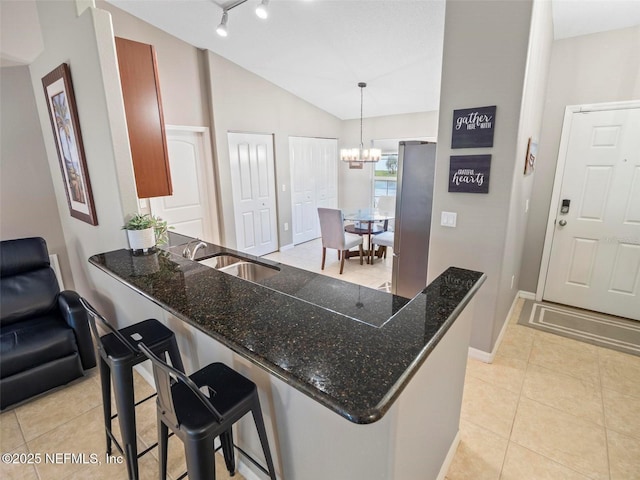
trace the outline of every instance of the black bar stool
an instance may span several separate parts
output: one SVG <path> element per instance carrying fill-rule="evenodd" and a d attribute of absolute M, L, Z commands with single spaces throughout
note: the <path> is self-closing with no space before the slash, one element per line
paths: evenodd
<path fill-rule="evenodd" d="M 146 356 L 137 349 L 137 342 L 144 342 L 154 353 L 163 357 L 168 354 L 173 366 L 180 371 L 184 369 L 174 333 L 156 319 L 149 319 L 118 330 L 114 327 L 82 297 L 81 302 L 89 315 L 89 324 L 94 336 L 100 356 L 99 367 L 101 382 L 107 453 L 111 455 L 113 442 L 122 455 L 126 457 L 129 479 L 135 480 L 139 479 L 138 466 L 138 458 L 157 445 L 153 445 L 138 455 L 136 439 L 135 407 L 157 395 L 154 394 L 136 403 L 134 399 L 133 367 L 147 360 Z M 112 420 L 118 416 L 122 439 L 122 447 L 111 431 Z M 113 384 L 117 413 L 112 416 L 111 409 L 111 379 Z M 97 318 L 109 333 L 100 336 L 96 324 Z"/>
<path fill-rule="evenodd" d="M 163 362 L 144 344 L 140 343 L 138 347 L 152 362 L 157 391 L 159 459 L 160 463 L 160 480 L 166 479 L 167 463 L 168 429 L 183 441 L 187 466 L 187 474 L 190 480 L 215 480 L 214 439 L 219 435 L 227 468 L 232 476 L 235 474 L 234 446 L 272 480 L 276 480 L 276 477 L 263 419 L 256 385 L 244 376 L 222 363 L 213 363 L 188 376 Z M 232 426 L 248 412 L 252 413 L 267 464 L 268 471 L 245 452 L 233 444 Z"/>

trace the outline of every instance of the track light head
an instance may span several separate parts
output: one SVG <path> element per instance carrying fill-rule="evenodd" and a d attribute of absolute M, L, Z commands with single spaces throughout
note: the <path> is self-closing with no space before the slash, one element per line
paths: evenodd
<path fill-rule="evenodd" d="M 226 10 L 223 13 L 221 21 L 219 25 L 217 26 L 216 31 L 217 34 L 222 37 L 227 37 L 228 35 L 227 24 L 228 18 L 228 14 Z"/>
<path fill-rule="evenodd" d="M 255 12 L 258 17 L 262 19 L 266 19 L 268 16 L 268 8 L 269 0 L 261 0 L 260 4 L 256 7 Z"/>

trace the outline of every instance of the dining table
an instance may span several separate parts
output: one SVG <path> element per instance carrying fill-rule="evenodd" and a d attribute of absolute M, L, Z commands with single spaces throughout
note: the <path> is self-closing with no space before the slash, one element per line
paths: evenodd
<path fill-rule="evenodd" d="M 344 213 L 344 220 L 347 222 L 354 222 L 345 225 L 345 231 L 349 233 L 357 234 L 367 238 L 367 248 L 363 250 L 368 262 L 369 263 L 370 254 L 369 250 L 372 248 L 371 237 L 387 230 L 388 222 L 394 218 L 395 212 L 390 212 L 375 208 L 362 208 L 355 210 L 349 210 Z M 359 251 L 347 252 L 347 258 L 359 255 Z M 381 223 L 383 225 L 375 225 Z"/>

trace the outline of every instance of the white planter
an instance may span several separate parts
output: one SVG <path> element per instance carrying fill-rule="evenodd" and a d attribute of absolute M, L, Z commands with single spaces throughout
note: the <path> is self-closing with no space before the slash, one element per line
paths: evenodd
<path fill-rule="evenodd" d="M 156 243 L 154 228 L 151 227 L 143 230 L 126 230 L 128 238 L 129 245 L 132 250 L 142 250 L 145 252 L 154 247 Z"/>

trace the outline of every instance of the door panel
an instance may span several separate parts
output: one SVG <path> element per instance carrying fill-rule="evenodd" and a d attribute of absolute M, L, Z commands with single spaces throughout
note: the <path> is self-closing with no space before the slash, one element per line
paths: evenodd
<path fill-rule="evenodd" d="M 244 212 L 242 215 L 242 244 L 245 249 L 255 247 L 254 221 L 253 218 L 254 217 L 253 212 Z"/>
<path fill-rule="evenodd" d="M 590 287 L 591 283 L 593 268 L 597 251 L 597 240 L 592 239 L 574 238 L 573 250 L 571 258 L 567 282 L 576 285 Z"/>
<path fill-rule="evenodd" d="M 634 173 L 631 187 L 629 193 L 629 197 L 626 210 L 625 215 L 623 220 L 625 224 L 640 224 L 640 167 L 636 167 Z"/>
<path fill-rule="evenodd" d="M 190 130 L 183 127 L 167 127 L 166 131 L 167 139 L 167 145 L 170 167 L 173 173 L 172 178 L 173 192 L 171 196 L 153 198 L 149 199 L 152 213 L 162 218 L 179 233 L 214 242 L 213 227 L 215 220 L 209 203 L 208 172 L 205 163 L 213 161 L 205 155 L 206 150 L 204 146 L 204 132 L 196 130 Z"/>
<path fill-rule="evenodd" d="M 275 191 L 275 170 L 273 150 L 273 140 L 271 135 L 236 133 L 229 133 L 228 137 L 236 229 L 236 249 L 258 256 L 267 254 L 277 250 L 277 223 Z"/>
<path fill-rule="evenodd" d="M 317 213 L 317 207 L 337 208 L 337 140 L 302 137 L 289 137 L 290 146 L 292 205 L 293 243 L 298 244 L 320 237 L 319 219 Z"/>
<path fill-rule="evenodd" d="M 640 245 L 628 244 L 619 244 L 609 289 L 613 292 L 633 295 L 638 286 L 638 281 L 640 269 Z"/>
<path fill-rule="evenodd" d="M 640 109 L 581 112 L 573 113 L 568 139 L 564 171 L 549 264 L 543 297 L 547 300 L 640 320 L 640 199 Z M 570 201 L 569 211 L 564 214 L 561 210 L 563 200 Z"/>

